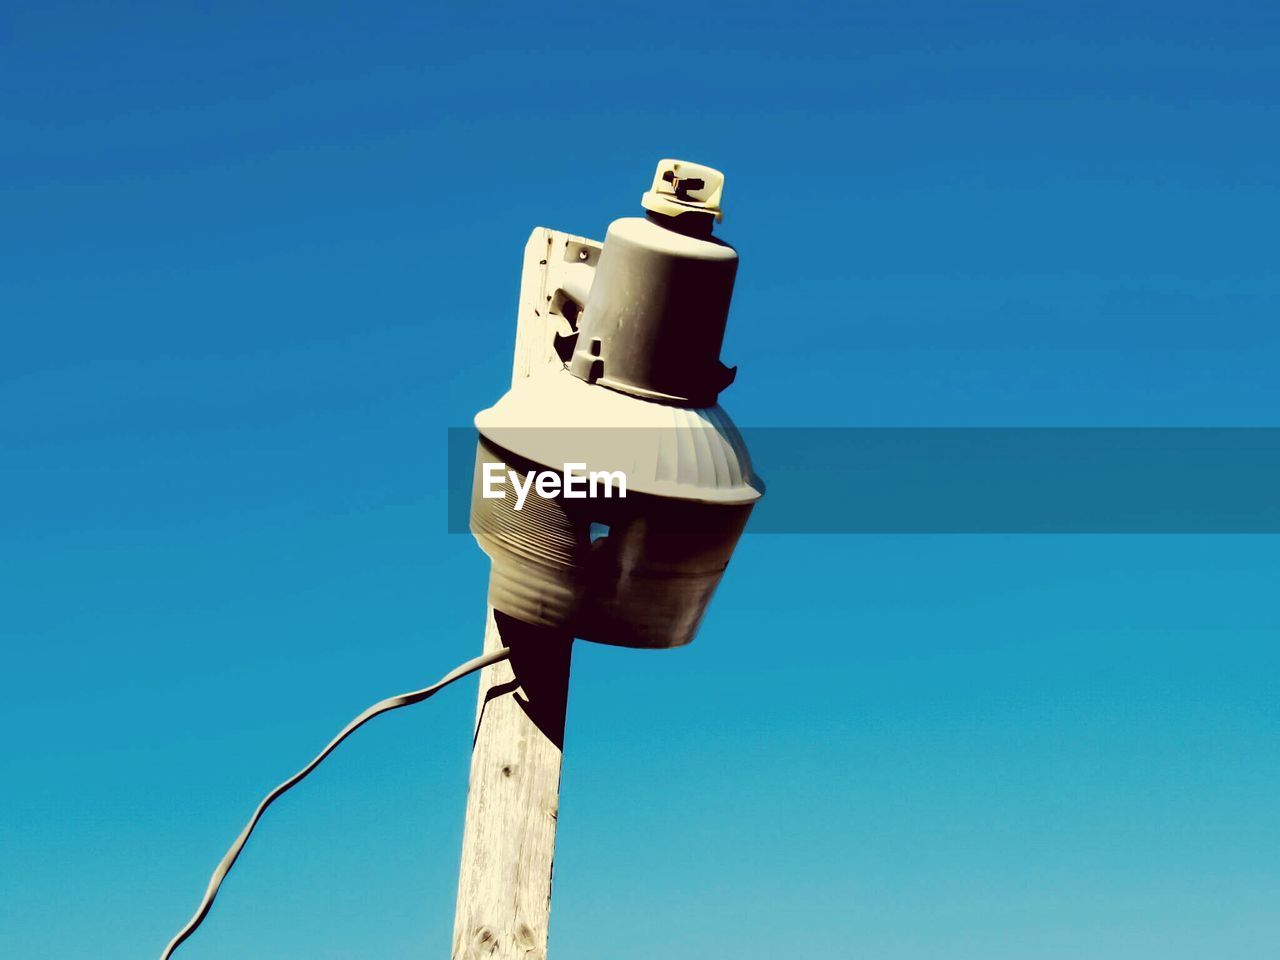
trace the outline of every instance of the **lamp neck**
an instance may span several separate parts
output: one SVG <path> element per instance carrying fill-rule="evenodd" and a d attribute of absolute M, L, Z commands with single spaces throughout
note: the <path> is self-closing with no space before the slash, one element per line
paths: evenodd
<path fill-rule="evenodd" d="M 667 215 L 653 211 L 646 211 L 646 216 L 648 220 L 665 228 L 684 235 L 701 239 L 709 239 L 712 235 L 715 218 L 713 214 L 692 211 L 673 216 Z"/>

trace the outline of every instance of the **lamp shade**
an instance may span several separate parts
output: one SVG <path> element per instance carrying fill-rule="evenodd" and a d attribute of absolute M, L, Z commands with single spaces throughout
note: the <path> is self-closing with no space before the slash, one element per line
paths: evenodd
<path fill-rule="evenodd" d="M 760 498 L 764 487 L 753 471 L 746 445 L 726 411 L 720 405 L 692 408 L 645 401 L 627 394 L 590 385 L 564 370 L 549 369 L 517 384 L 494 405 L 476 415 L 475 424 L 485 438 L 519 456 L 551 467 L 580 461 L 588 471 L 623 471 L 630 491 L 696 502 L 728 504 L 749 504 Z"/>

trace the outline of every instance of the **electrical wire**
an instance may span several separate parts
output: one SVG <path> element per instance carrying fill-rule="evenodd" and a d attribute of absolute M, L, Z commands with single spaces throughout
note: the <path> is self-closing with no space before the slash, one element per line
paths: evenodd
<path fill-rule="evenodd" d="M 231 869 L 265 810 L 280 796 L 296 785 L 316 768 L 329 754 L 353 732 L 375 716 L 388 711 L 421 702 L 451 683 L 487 666 L 509 658 L 510 650 L 504 647 L 468 661 L 453 670 L 431 686 L 382 700 L 366 709 L 342 729 L 315 758 L 299 771 L 266 795 L 212 874 L 208 887 L 194 915 L 169 943 L 161 955 L 160 960 L 170 960 L 174 952 L 200 925 L 208 914 L 221 885 Z"/>

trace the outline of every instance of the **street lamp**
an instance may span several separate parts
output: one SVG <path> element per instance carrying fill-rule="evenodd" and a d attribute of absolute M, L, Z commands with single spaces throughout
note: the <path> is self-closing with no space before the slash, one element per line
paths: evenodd
<path fill-rule="evenodd" d="M 471 531 L 491 561 L 489 601 L 495 610 L 526 623 L 556 629 L 587 640 L 633 647 L 669 648 L 691 641 L 763 486 L 752 468 L 745 442 L 717 398 L 737 372 L 721 363 L 720 354 L 738 261 L 735 249 L 712 235 L 713 223 L 721 219 L 722 173 L 709 167 L 663 159 L 642 202 L 647 214 L 613 221 L 595 263 L 584 248 L 578 275 L 549 296 L 571 327 L 560 355 L 567 362 L 524 379 L 474 419 L 480 435 L 473 481 Z"/>

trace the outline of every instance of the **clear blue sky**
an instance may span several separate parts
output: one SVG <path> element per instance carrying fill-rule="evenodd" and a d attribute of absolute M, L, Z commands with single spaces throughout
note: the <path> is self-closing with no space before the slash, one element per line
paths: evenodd
<path fill-rule="evenodd" d="M 538 224 L 600 237 L 610 218 L 632 214 L 658 157 L 683 156 L 727 171 L 725 235 L 744 256 L 725 357 L 741 370 L 724 403 L 746 425 L 1280 425 L 1278 12 L 1276 4 L 788 4 L 665 5 L 6 4 L 0 19 L 0 485 L 0 719 L 8 735 L 0 759 L 0 955 L 16 960 L 153 958 L 194 906 L 213 866 L 257 800 L 369 701 L 429 681 L 480 647 L 486 561 L 469 537 L 445 533 L 444 436 L 504 389 L 523 239 Z M 551 942 L 554 960 L 825 956 L 894 960 L 1266 957 L 1280 944 L 1279 556 L 1275 537 L 747 536 L 694 646 L 667 654 L 578 646 L 569 719 Z M 450 941 L 474 686 L 371 724 L 269 814 L 183 960 L 445 956 Z"/>

